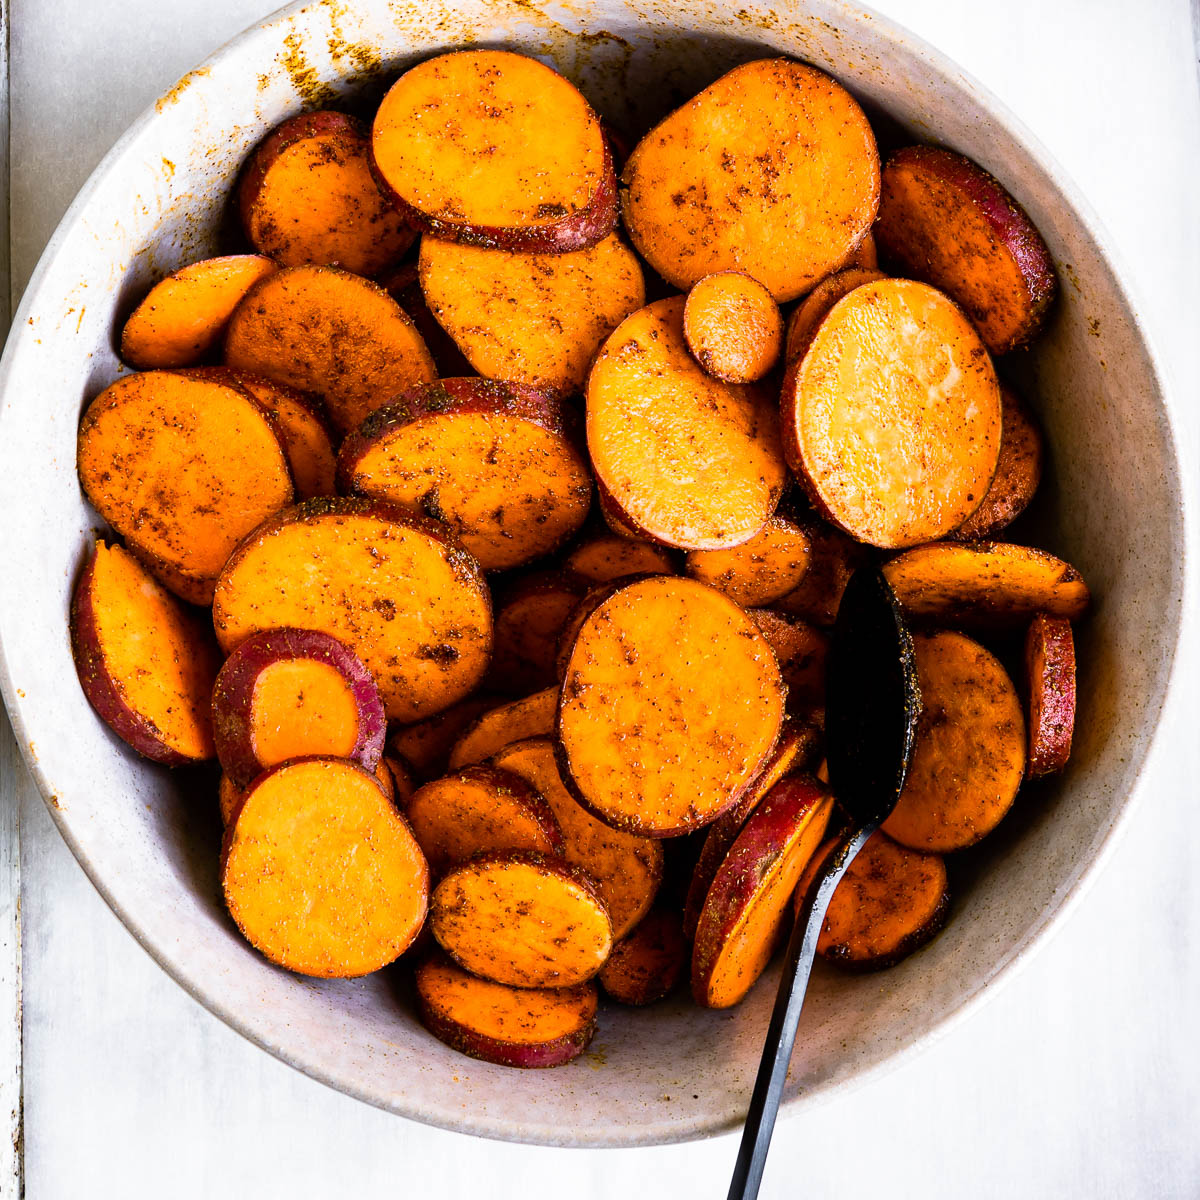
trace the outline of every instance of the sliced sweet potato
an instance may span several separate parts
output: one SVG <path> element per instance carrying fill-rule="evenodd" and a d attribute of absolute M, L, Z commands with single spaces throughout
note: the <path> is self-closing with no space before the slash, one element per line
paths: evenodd
<path fill-rule="evenodd" d="M 710 825 L 692 873 L 683 908 L 683 931 L 689 939 L 694 938 L 701 911 L 710 887 L 722 863 L 749 816 L 763 799 L 784 777 L 807 766 L 820 745 L 820 731 L 814 723 L 789 717 L 785 722 L 775 747 L 762 772 L 737 804 Z"/>
<path fill-rule="evenodd" d="M 516 988 L 472 976 L 441 954 L 435 954 L 419 964 L 414 975 L 421 1022 L 434 1036 L 460 1053 L 491 1063 L 520 1068 L 549 1068 L 569 1062 L 583 1052 L 594 1035 L 598 996 L 594 983 L 584 983 L 571 988 L 547 989 Z"/>
<path fill-rule="evenodd" d="M 697 1004 L 709 1008 L 725 1008 L 736 1004 L 746 995 L 766 967 L 791 914 L 790 901 L 799 877 L 823 838 L 834 803 L 826 788 L 812 779 L 796 776 L 779 782 L 751 814 L 719 868 L 705 898 L 696 932 L 691 965 L 692 993 Z"/>
<path fill-rule="evenodd" d="M 595 352 L 623 319 L 645 305 L 645 292 L 641 268 L 635 255 L 614 234 L 586 249 L 560 254 L 534 254 L 456 244 L 423 237 L 419 266 L 421 287 L 431 312 L 481 375 L 565 394 L 580 392 Z"/>
<path fill-rule="evenodd" d="M 382 285 L 410 318 L 425 342 L 434 360 L 438 378 L 457 378 L 470 376 L 474 369 L 451 337 L 442 327 L 429 309 L 420 284 L 417 263 L 405 263 L 381 280 Z"/>
<path fill-rule="evenodd" d="M 984 540 L 990 538 L 1015 520 L 1031 501 L 1040 482 L 1043 453 L 1043 438 L 1039 427 L 1029 409 L 1012 390 L 1001 385 L 1002 423 L 1001 444 L 996 473 L 979 507 L 951 536 L 957 540 Z"/>
<path fill-rule="evenodd" d="M 1070 755 L 1076 711 L 1075 651 L 1071 624 L 1066 619 L 1039 613 L 1030 624 L 1025 643 L 1025 663 L 1028 692 L 1028 747 L 1026 773 L 1031 778 L 1057 772 L 1065 767 Z"/>
<path fill-rule="evenodd" d="M 399 260 L 415 240 L 415 233 L 384 197 L 371 174 L 368 132 L 360 121 L 346 113 L 325 110 L 300 114 L 279 124 L 252 152 L 239 182 L 236 201 L 246 237 L 258 251 L 285 266 L 337 264 L 362 276 L 375 276 Z"/>
<path fill-rule="evenodd" d="M 563 837 L 563 854 L 566 860 L 583 870 L 592 879 L 609 913 L 615 939 L 625 936 L 649 910 L 662 880 L 664 855 L 661 842 L 624 833 L 596 820 L 567 792 L 558 769 L 553 741 L 548 738 L 531 738 L 506 747 L 494 756 L 492 763 L 529 781 L 554 812 Z"/>
<path fill-rule="evenodd" d="M 656 909 L 645 916 L 631 933 L 614 944 L 611 955 L 599 974 L 600 985 L 611 999 L 631 1006 L 644 1006 L 662 999 L 673 991 L 686 970 L 688 962 L 688 945 L 682 930 L 679 912 L 668 909 Z"/>
<path fill-rule="evenodd" d="M 686 549 L 711 550 L 739 545 L 757 533 L 774 511 L 787 477 L 778 438 L 778 418 L 765 393 L 750 385 L 725 384 L 706 374 L 691 356 L 683 336 L 683 296 L 652 303 L 625 320 L 604 344 L 593 365 L 587 383 L 587 440 L 593 468 L 605 495 L 635 532 L 652 540 Z"/>
<path fill-rule="evenodd" d="M 831 626 L 836 617 L 844 589 L 854 571 L 873 557 L 873 551 L 823 522 L 816 522 L 805 526 L 810 545 L 808 570 L 799 586 L 774 603 L 774 607 L 823 627 Z"/>
<path fill-rule="evenodd" d="M 485 674 L 493 644 L 489 593 L 476 563 L 441 524 L 417 517 L 383 501 L 343 498 L 310 500 L 277 515 L 252 532 L 230 557 L 215 587 L 213 618 L 219 641 L 228 653 L 256 631 L 292 627 L 320 630 L 344 641 L 372 672 L 389 719 L 409 722 L 444 709 L 470 693 Z"/>
<path fill-rule="evenodd" d="M 495 623 L 495 650 L 489 681 L 495 689 L 511 693 L 525 694 L 551 686 L 556 680 L 555 659 L 562 633 L 586 589 L 582 580 L 564 571 L 545 571 L 531 574 L 510 584 L 497 600 Z"/>
<path fill-rule="evenodd" d="M 1091 601 L 1088 587 L 1076 569 L 1044 550 L 1007 543 L 988 542 L 972 544 L 940 543 L 914 548 L 888 561 L 882 571 L 901 603 L 912 617 L 944 624 L 978 627 L 1008 627 L 1023 624 L 1039 612 L 1074 620 L 1082 616 Z"/>
<path fill-rule="evenodd" d="M 900 844 L 916 851 L 942 853 L 969 847 L 994 829 L 1012 805 L 1026 769 L 1025 724 L 1016 690 L 1000 662 L 977 642 L 956 631 L 913 635 L 922 702 L 915 747 L 907 779 L 895 809 L 882 825 L 883 831 Z"/>
<path fill-rule="evenodd" d="M 234 255 L 203 260 L 181 268 L 156 284 L 128 318 L 121 333 L 120 354 L 123 361 L 140 370 L 182 367 L 198 363 L 217 347 L 235 308 L 254 283 L 278 269 L 271 259 L 255 255 Z"/>
<path fill-rule="evenodd" d="M 872 225 L 879 200 L 879 159 L 870 123 L 853 97 L 831 77 L 808 65 L 785 59 L 763 59 L 734 68 L 665 119 L 639 142 L 621 174 L 624 222 L 636 247 L 662 277 L 682 290 L 718 270 L 743 270 L 765 285 L 778 303 L 796 298 L 848 259 Z"/>
<path fill-rule="evenodd" d="M 369 413 L 410 387 L 435 380 L 436 370 L 427 347 L 409 317 L 380 286 L 332 265 L 283 268 L 251 289 L 230 318 L 226 334 L 224 355 L 225 365 L 258 373 L 280 383 L 322 395 L 332 422 L 343 435 L 360 425 Z"/>
<path fill-rule="evenodd" d="M 824 704 L 825 667 L 828 650 L 828 636 L 819 629 L 799 617 L 769 609 L 753 609 L 749 614 L 776 655 L 784 682 L 788 690 L 789 707 Z"/>
<path fill-rule="evenodd" d="M 477 693 L 426 719 L 412 724 L 394 726 L 389 734 L 387 743 L 389 751 L 400 756 L 413 767 L 419 779 L 426 781 L 440 777 L 448 769 L 450 752 L 460 736 L 479 716 L 502 703 L 500 697 L 490 693 Z"/>
<path fill-rule="evenodd" d="M 822 515 L 857 539 L 882 548 L 899 548 L 941 538 L 962 523 L 982 501 L 997 467 L 1002 425 L 999 388 L 991 360 L 970 323 L 954 304 L 930 286 L 908 280 L 884 279 L 860 286 L 837 302 L 817 328 L 805 355 L 790 367 L 783 389 L 782 433 L 788 462 Z"/>
<path fill-rule="evenodd" d="M 375 779 L 388 802 L 393 805 L 397 805 L 397 796 L 394 778 L 393 774 L 381 757 L 372 775 Z"/>
<path fill-rule="evenodd" d="M 686 568 L 688 575 L 715 588 L 745 607 L 766 605 L 790 593 L 800 584 L 809 568 L 810 542 L 806 529 L 776 512 L 757 534 L 741 545 L 723 550 L 693 550 L 687 555 Z"/>
<path fill-rule="evenodd" d="M 563 776 L 582 803 L 608 825 L 646 836 L 667 837 L 705 825 L 734 805 L 761 770 L 778 737 L 784 714 L 784 690 L 773 652 L 744 611 L 717 591 L 685 578 L 654 576 L 612 585 L 613 593 L 591 613 L 576 639 L 567 664 L 557 724 Z"/>
<path fill-rule="evenodd" d="M 949 913 L 950 897 L 946 867 L 940 855 L 921 853 L 902 847 L 881 832 L 876 832 L 856 855 L 832 895 L 818 941 L 818 952 L 823 958 L 851 971 L 870 971 L 891 967 L 930 941 L 943 926 Z"/>
<path fill-rule="evenodd" d="M 209 701 L 220 657 L 207 622 L 166 592 L 134 557 L 120 547 L 99 541 L 81 573 L 74 589 L 71 611 L 72 649 L 81 686 L 88 701 L 113 732 L 144 757 L 172 766 L 209 759 L 215 754 Z"/>
<path fill-rule="evenodd" d="M 863 238 L 856 249 L 846 262 L 845 267 L 860 267 L 875 270 L 879 267 L 876 242 L 872 233 L 868 232 Z"/>
<path fill-rule="evenodd" d="M 275 766 L 254 781 L 226 832 L 222 855 L 221 877 L 226 906 L 244 937 L 272 962 L 302 974 L 326 978 L 361 976 L 387 965 L 410 947 L 426 916 L 429 880 L 427 864 L 405 821 L 387 799 L 375 778 L 354 763 L 341 759 L 303 758 Z"/>
<path fill-rule="evenodd" d="M 560 253 L 590 247 L 612 232 L 616 219 L 615 177 L 608 143 L 596 114 L 575 87 L 555 71 L 532 58 L 500 50 L 469 50 L 440 55 L 407 70 L 387 93 L 375 117 L 371 141 L 375 171 L 399 212 L 418 228 L 444 240 L 527 252 Z"/>
<path fill-rule="evenodd" d="M 1030 342 L 1040 330 L 1057 287 L 1053 262 L 1044 241 L 1022 207 L 998 181 L 971 160 L 944 148 L 911 145 L 893 153 L 883 172 L 878 220 L 874 231 L 881 253 L 904 274 L 931 284 L 950 295 L 969 315 L 992 353 L 1000 354 Z"/>
<path fill-rule="evenodd" d="M 244 790 L 236 787 L 226 774 L 222 773 L 220 777 L 218 788 L 218 803 L 223 826 L 228 826 L 235 818 L 238 810 L 246 794 Z"/>
<path fill-rule="evenodd" d="M 380 763 L 390 778 L 393 802 L 403 811 L 415 793 L 418 786 L 414 770 L 402 756 L 395 754 L 385 754 Z"/>
<path fill-rule="evenodd" d="M 861 285 L 885 278 L 879 270 L 858 266 L 850 266 L 821 281 L 800 303 L 792 313 L 787 323 L 783 356 L 785 363 L 790 364 L 804 355 L 818 325 L 839 300 Z"/>
<path fill-rule="evenodd" d="M 510 703 L 502 704 L 483 713 L 467 727 L 452 747 L 449 758 L 450 769 L 456 769 L 488 759 L 510 744 L 527 738 L 549 736 L 553 733 L 558 704 L 558 687 L 551 687 Z"/>
<path fill-rule="evenodd" d="M 702 277 L 689 289 L 683 315 L 684 336 L 689 349 L 706 373 L 726 382 L 740 384 L 756 382 L 768 374 L 779 359 L 783 342 L 783 320 L 779 308 L 766 287 L 742 271 L 726 270 Z"/>
<path fill-rule="evenodd" d="M 599 971 L 612 949 L 612 929 L 608 914 L 593 882 L 581 871 L 559 859 L 529 853 L 483 856 L 451 869 L 433 892 L 430 913 L 432 931 L 439 945 L 463 968 L 486 979 L 516 987 L 569 987 L 589 980 Z"/>
<path fill-rule="evenodd" d="M 591 481 L 586 459 L 571 430 L 571 414 L 557 398 L 524 386 L 476 378 L 441 380 L 405 392 L 396 402 L 374 412 L 357 431 L 347 437 L 338 456 L 341 490 L 385 499 L 447 523 L 485 570 L 512 568 L 548 554 L 573 535 L 585 521 L 591 502 Z"/>
<path fill-rule="evenodd" d="M 247 392 L 233 385 L 165 370 L 124 376 L 100 393 L 87 409 L 80 428 L 77 453 L 80 481 L 94 508 L 133 548 L 145 552 L 147 563 L 164 584 L 194 603 L 209 602 L 215 579 L 237 542 L 273 513 L 292 503 L 295 491 L 277 425 Z"/>
<path fill-rule="evenodd" d="M 326 633 L 305 629 L 283 628 L 262 631 L 241 642 L 221 667 L 212 692 L 213 725 L 217 754 L 225 773 L 235 786 L 245 789 L 264 769 L 289 759 L 309 755 L 349 758 L 371 773 L 377 768 L 384 746 L 386 719 L 378 690 L 369 671 L 347 646 Z"/>
<path fill-rule="evenodd" d="M 492 765 L 473 765 L 419 787 L 404 812 L 435 876 L 480 853 L 512 851 L 531 851 L 549 854 L 562 854 L 563 836 L 551 807 L 521 775 Z"/>
<path fill-rule="evenodd" d="M 628 575 L 647 573 L 675 574 L 676 564 L 669 551 L 662 547 L 643 541 L 608 533 L 596 533 L 579 543 L 563 560 L 563 567 L 593 584 L 609 582 Z"/>

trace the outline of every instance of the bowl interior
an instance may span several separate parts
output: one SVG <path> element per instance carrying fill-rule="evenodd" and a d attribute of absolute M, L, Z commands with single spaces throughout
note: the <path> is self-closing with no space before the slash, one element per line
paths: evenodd
<path fill-rule="evenodd" d="M 786 1102 L 794 1111 L 883 1067 L 959 1014 L 1046 929 L 1098 858 L 1130 798 L 1164 701 L 1181 611 L 1184 534 L 1177 460 L 1158 378 L 1133 312 L 1089 218 L 1035 143 L 980 89 L 920 42 L 878 18 L 827 0 L 761 5 L 690 0 L 592 0 L 540 9 L 523 0 L 410 5 L 363 0 L 290 9 L 248 32 L 178 83 L 112 150 L 64 220 L 29 287 L 0 370 L 0 495 L 14 570 L 0 576 L 5 697 L 29 764 L 75 854 L 136 937 L 196 998 L 265 1048 L 335 1087 L 408 1117 L 490 1136 L 558 1144 L 631 1145 L 686 1139 L 732 1127 L 745 1109 L 774 988 L 771 974 L 735 1012 L 702 1012 L 679 999 L 648 1011 L 606 1010 L 597 1040 L 583 1060 L 551 1072 L 518 1072 L 456 1056 L 418 1027 L 398 977 L 387 972 L 355 983 L 307 981 L 271 967 L 243 943 L 220 906 L 215 864 L 220 831 L 210 774 L 159 770 L 137 759 L 95 718 L 76 683 L 66 626 L 71 586 L 99 521 L 82 499 L 74 471 L 75 428 L 84 404 L 118 374 L 113 334 L 136 298 L 161 274 L 226 245 L 229 187 L 246 152 L 267 129 L 302 106 L 370 104 L 405 63 L 458 45 L 502 45 L 544 57 L 577 81 L 607 118 L 633 135 L 735 63 L 776 53 L 801 57 L 838 75 L 880 119 L 881 136 L 941 141 L 982 162 L 1015 193 L 1044 234 L 1062 273 L 1062 295 L 1043 341 L 1009 369 L 1034 401 L 1048 431 L 1052 469 L 1023 533 L 1078 565 L 1098 600 L 1079 637 L 1081 719 L 1071 770 L 1056 784 L 1029 790 L 995 836 L 954 866 L 956 917 L 928 949 L 882 976 L 848 978 L 818 967 L 805 1009 Z"/>

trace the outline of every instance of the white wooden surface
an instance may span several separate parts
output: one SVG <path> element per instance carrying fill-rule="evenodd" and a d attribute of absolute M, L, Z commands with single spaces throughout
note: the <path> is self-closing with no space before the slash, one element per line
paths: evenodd
<path fill-rule="evenodd" d="M 1197 648 L 1190 638 L 1179 669 L 1184 676 L 1143 804 L 1099 881 L 1052 943 L 979 1014 L 901 1072 L 778 1131 L 763 1194 L 778 1197 L 1172 1197 L 1200 1196 L 1200 837 Z M 312 1083 L 243 1042 L 179 991 L 112 918 L 64 846 L 22 770 L 4 767 L 2 836 L 20 805 L 24 940 L 24 1136 L 26 1193 L 34 1200 L 246 1197 L 391 1196 L 579 1197 L 722 1196 L 735 1145 L 730 1139 L 657 1150 L 584 1152 L 535 1149 L 466 1139 L 385 1116 Z M 877 0 L 877 7 L 935 43 L 1008 102 L 1076 178 L 1115 237 L 1175 378 L 1175 410 L 1192 464 L 1200 461 L 1200 372 L 1194 352 L 1200 301 L 1200 116 L 1188 0 L 1007 0 L 1003 5 L 951 4 L 944 0 Z M 209 51 L 269 9 L 271 0 L 11 0 L 12 291 L 19 293 L 62 211 L 101 155 L 140 109 Z"/>

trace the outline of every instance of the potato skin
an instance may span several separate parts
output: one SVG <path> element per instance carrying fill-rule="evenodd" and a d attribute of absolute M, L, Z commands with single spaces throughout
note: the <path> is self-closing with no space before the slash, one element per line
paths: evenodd
<path fill-rule="evenodd" d="M 1064 768 L 1070 756 L 1076 713 L 1076 663 L 1072 627 L 1066 619 L 1039 613 L 1030 624 L 1025 643 L 1025 664 L 1028 693 L 1028 744 L 1026 778 L 1032 778 L 1054 773 Z"/>

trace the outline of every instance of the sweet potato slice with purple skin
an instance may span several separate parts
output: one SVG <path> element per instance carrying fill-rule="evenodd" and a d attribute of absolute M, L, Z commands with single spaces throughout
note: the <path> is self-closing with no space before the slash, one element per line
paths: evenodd
<path fill-rule="evenodd" d="M 406 312 L 379 286 L 340 268 L 329 266 L 301 266 L 282 269 L 253 287 L 234 311 L 226 330 L 224 365 L 261 374 L 282 384 L 323 395 L 330 420 L 343 435 L 358 427 L 371 412 L 405 389 L 435 380 L 436 369 L 428 349 Z"/>
<path fill-rule="evenodd" d="M 79 477 L 90 503 L 166 585 L 197 604 L 211 601 L 213 583 L 234 547 L 263 520 L 294 501 L 293 483 L 278 427 L 262 407 L 241 387 L 174 372 L 155 371 L 121 377 L 89 404 L 80 427 L 77 452 Z"/>
<path fill-rule="evenodd" d="M 972 325 L 954 303 L 928 285 L 907 280 L 884 279 L 859 286 L 837 302 L 819 324 L 803 357 L 790 366 L 783 386 L 781 427 L 787 462 L 821 515 L 860 541 L 888 550 L 934 541 L 953 531 L 979 506 L 996 472 L 1002 425 L 999 387 L 991 361 Z"/>
<path fill-rule="evenodd" d="M 961 305 L 975 324 L 989 350 L 998 355 L 1028 343 L 1039 333 L 1058 286 L 1050 252 L 1026 212 L 998 181 L 972 161 L 950 150 L 929 146 L 910 146 L 894 152 L 883 170 L 878 219 L 874 231 L 882 256 L 902 273 L 940 288 Z"/>
<path fill-rule="evenodd" d="M 199 363 L 218 346 L 231 315 L 247 291 L 262 278 L 278 270 L 275 261 L 258 255 L 234 255 L 202 260 L 179 269 L 156 284 L 128 318 L 121 333 L 120 354 L 123 361 L 140 370 L 175 368 Z"/>
<path fill-rule="evenodd" d="M 1030 410 L 1011 389 L 1001 385 L 1002 420 L 1003 424 L 1000 452 L 995 476 L 981 504 L 951 536 L 956 540 L 972 541 L 989 539 L 1014 521 L 1031 501 L 1040 483 L 1044 453 L 1042 433 Z"/>
<path fill-rule="evenodd" d="M 294 627 L 321 630 L 345 642 L 372 672 L 389 720 L 412 722 L 441 711 L 473 692 L 487 670 L 492 648 L 492 622 L 489 592 L 477 564 L 444 526 L 378 500 L 324 498 L 308 501 L 276 515 L 246 537 L 227 561 L 215 588 L 213 618 L 219 642 L 227 653 L 260 630 Z"/>
<path fill-rule="evenodd" d="M 791 914 L 791 899 L 799 877 L 823 838 L 834 804 L 827 790 L 814 780 L 798 776 L 781 781 L 752 812 L 718 870 L 705 899 L 696 932 L 691 965 L 692 998 L 703 1008 L 728 1008 L 741 1001 L 765 969 Z"/>
<path fill-rule="evenodd" d="M 615 943 L 611 955 L 599 974 L 600 985 L 611 999 L 626 1005 L 644 1006 L 663 999 L 675 989 L 688 966 L 688 944 L 683 934 L 679 912 L 668 909 L 657 909 L 647 914 L 630 934 Z"/>
<path fill-rule="evenodd" d="M 911 618 L 932 623 L 983 629 L 1017 627 L 1041 612 L 1071 620 L 1081 618 L 1090 604 L 1089 589 L 1077 569 L 1046 551 L 1027 546 L 995 542 L 964 544 L 946 542 L 917 547 L 893 558 L 883 566 L 883 574 Z"/>
<path fill-rule="evenodd" d="M 150 577 L 138 560 L 120 547 L 98 541 L 76 584 L 71 605 L 71 644 L 80 683 L 90 704 L 113 732 L 144 757 L 172 767 L 209 759 L 215 754 L 209 700 L 220 657 L 206 620 L 187 609 Z"/>
<path fill-rule="evenodd" d="M 818 952 L 824 959 L 850 971 L 861 972 L 890 968 L 925 945 L 944 927 L 951 905 L 946 865 L 940 855 L 920 853 L 898 845 L 881 832 L 876 832 L 856 855 L 832 895 L 818 941 Z"/>
<path fill-rule="evenodd" d="M 788 701 L 790 709 L 802 705 L 824 706 L 825 667 L 828 650 L 828 637 L 824 632 L 798 617 L 768 609 L 752 609 L 749 614 L 776 655 L 784 682 L 788 689 Z"/>
<path fill-rule="evenodd" d="M 373 277 L 399 260 L 414 242 L 416 231 L 403 220 L 380 191 L 371 173 L 369 136 L 362 123 L 348 114 L 327 110 L 300 114 L 279 124 L 252 152 L 239 181 L 236 199 L 242 227 L 254 248 L 284 266 L 335 264 L 362 276 Z"/>
<path fill-rule="evenodd" d="M 799 304 L 788 319 L 783 354 L 785 363 L 790 364 L 803 356 L 818 325 L 838 301 L 859 286 L 885 278 L 877 269 L 854 266 L 835 273 L 819 283 Z"/>
<path fill-rule="evenodd" d="M 528 693 L 551 686 L 556 682 L 556 654 L 565 628 L 586 590 L 584 581 L 564 571 L 545 571 L 531 574 L 514 582 L 498 597 L 495 621 L 495 651 L 489 677 L 490 687 L 512 693 Z"/>
<path fill-rule="evenodd" d="M 836 618 L 843 592 L 853 572 L 874 557 L 874 550 L 855 541 L 839 530 L 822 522 L 805 525 L 810 541 L 809 567 L 800 585 L 773 603 L 773 607 L 822 627 L 831 626 Z"/>
<path fill-rule="evenodd" d="M 404 820 L 386 797 L 375 777 L 354 763 L 341 759 L 301 758 L 276 766 L 259 776 L 245 794 L 232 824 L 225 831 L 220 874 L 226 905 L 243 936 L 270 961 L 301 974 L 324 978 L 359 977 L 389 964 L 413 944 L 427 912 L 429 877 L 427 863 Z"/>
<path fill-rule="evenodd" d="M 858 103 L 835 79 L 811 66 L 783 58 L 757 60 L 735 67 L 666 118 L 640 140 L 621 175 L 624 222 L 637 249 L 665 280 L 684 290 L 705 276 L 721 270 L 743 270 L 765 285 L 777 303 L 795 299 L 847 260 L 873 225 L 879 198 L 879 159 L 872 128 Z"/>
<path fill-rule="evenodd" d="M 437 943 L 460 966 L 478 976 L 515 987 L 570 987 L 587 981 L 597 974 L 612 949 L 612 928 L 606 908 L 593 882 L 585 873 L 559 859 L 528 853 L 485 855 L 455 867 L 436 885 L 430 907 L 430 924 Z"/>
<path fill-rule="evenodd" d="M 1017 693 L 1003 666 L 989 651 L 961 633 L 946 631 L 913 635 L 922 704 L 911 766 L 897 805 L 882 825 L 883 832 L 902 845 L 921 852 L 945 853 L 971 846 L 995 828 L 1014 802 L 1026 769 L 1026 727 Z"/>
<path fill-rule="evenodd" d="M 448 769 L 450 752 L 460 736 L 480 716 L 503 702 L 500 697 L 490 693 L 480 693 L 471 696 L 424 720 L 405 725 L 394 725 L 389 733 L 387 744 L 389 751 L 402 757 L 414 770 L 419 781 L 427 781 L 440 777 Z"/>
<path fill-rule="evenodd" d="M 742 271 L 728 270 L 705 276 L 689 289 L 684 309 L 683 330 L 688 347 L 705 372 L 727 383 L 742 384 L 757 382 L 770 373 L 780 356 L 783 343 L 783 319 L 778 306 L 765 286 Z"/>
<path fill-rule="evenodd" d="M 429 308 L 420 284 L 417 263 L 404 263 L 381 281 L 382 285 L 410 318 L 425 342 L 434 360 L 438 378 L 470 377 L 474 370 L 455 342 L 439 323 Z"/>
<path fill-rule="evenodd" d="M 616 235 L 611 235 L 592 247 L 563 254 L 533 254 L 461 245 L 429 238 L 422 239 L 419 268 L 421 287 L 431 312 L 481 375 L 567 395 L 581 391 L 594 354 L 622 320 L 645 305 L 645 290 L 640 262 Z"/>
<path fill-rule="evenodd" d="M 751 813 L 776 784 L 785 777 L 808 766 L 821 745 L 820 729 L 812 722 L 788 718 L 768 762 L 753 785 L 736 805 L 710 825 L 692 874 L 683 908 L 683 931 L 689 939 L 694 938 L 702 909 L 709 889 L 723 861 Z"/>
<path fill-rule="evenodd" d="M 478 854 L 525 850 L 559 856 L 563 850 L 563 836 L 551 807 L 522 776 L 495 766 L 478 764 L 466 767 L 420 787 L 407 805 L 404 813 L 436 876 Z"/>
<path fill-rule="evenodd" d="M 644 541 L 626 538 L 615 534 L 599 532 L 582 540 L 563 560 L 563 567 L 593 584 L 609 582 L 630 575 L 647 573 L 676 574 L 676 563 L 669 550 Z"/>
<path fill-rule="evenodd" d="M 585 983 L 569 988 L 516 988 L 482 979 L 461 969 L 444 955 L 437 952 L 416 967 L 415 982 L 421 1022 L 436 1038 L 465 1055 L 495 1064 L 519 1068 L 549 1068 L 565 1064 L 583 1053 L 595 1033 L 598 994 L 594 983 Z"/>
<path fill-rule="evenodd" d="M 485 570 L 509 569 L 547 555 L 576 533 L 588 516 L 592 492 L 587 460 L 575 434 L 574 413 L 553 396 L 524 386 L 479 378 L 441 380 L 406 392 L 396 402 L 371 414 L 360 429 L 346 438 L 339 455 L 339 481 L 343 492 L 374 496 L 447 523 Z"/>
<path fill-rule="evenodd" d="M 593 363 L 586 389 L 587 439 L 593 469 L 605 499 L 635 534 L 663 544 L 690 550 L 714 550 L 740 545 L 760 530 L 775 509 L 786 481 L 776 409 L 764 390 L 752 385 L 726 384 L 707 375 L 692 357 L 683 335 L 684 297 L 674 297 L 652 303 L 626 319 L 605 343 Z"/>
<path fill-rule="evenodd" d="M 350 758 L 371 773 L 376 769 L 384 748 L 386 720 L 379 692 L 369 671 L 352 651 L 334 637 L 315 630 L 282 628 L 263 631 L 244 640 L 229 656 L 217 676 L 213 691 L 213 725 L 217 754 L 226 775 L 238 789 L 247 787 L 263 770 L 292 758 L 314 756 Z"/>
<path fill-rule="evenodd" d="M 376 114 L 371 137 L 375 175 L 399 212 L 415 227 L 445 241 L 534 253 L 561 253 L 587 248 L 610 234 L 616 223 L 616 181 L 609 146 L 598 117 L 578 90 L 558 73 L 530 57 L 499 50 L 467 50 L 435 56 L 407 70 L 388 91 Z"/>
<path fill-rule="evenodd" d="M 1029 778 L 1051 774 L 1064 769 L 1070 756 L 1076 712 L 1076 664 L 1072 627 L 1066 619 L 1039 613 L 1030 624 L 1025 643 L 1025 666 L 1028 691 L 1028 745 L 1026 773 Z"/>
<path fill-rule="evenodd" d="M 612 584 L 613 593 L 591 613 L 576 639 L 567 663 L 557 724 L 561 771 L 573 794 L 600 819 L 616 828 L 649 837 L 669 837 L 703 826 L 733 806 L 758 775 L 775 744 L 783 721 L 785 692 L 773 652 L 745 612 L 725 596 L 692 580 L 663 575 Z"/>
<path fill-rule="evenodd" d="M 555 685 L 524 698 L 500 705 L 483 713 L 465 729 L 452 748 L 449 757 L 449 768 L 456 769 L 489 759 L 510 744 L 533 737 L 545 737 L 553 734 L 558 704 L 558 689 Z"/>
<path fill-rule="evenodd" d="M 686 570 L 688 575 L 715 588 L 745 607 L 767 605 L 795 590 L 808 572 L 811 544 L 807 532 L 797 523 L 777 513 L 772 516 L 758 533 L 741 545 L 724 550 L 692 551 L 687 555 Z"/>
<path fill-rule="evenodd" d="M 553 811 L 563 835 L 563 854 L 566 861 L 582 869 L 594 882 L 608 910 L 615 938 L 623 937 L 649 912 L 663 877 L 664 854 L 661 842 L 615 830 L 588 813 L 567 790 L 559 772 L 553 742 L 548 738 L 531 738 L 506 747 L 494 756 L 491 763 L 525 778 L 540 794 Z"/>

